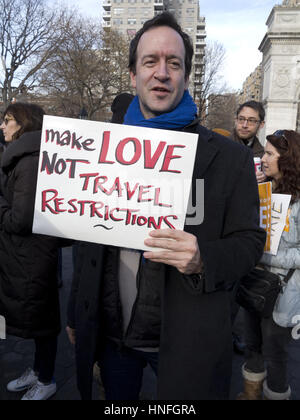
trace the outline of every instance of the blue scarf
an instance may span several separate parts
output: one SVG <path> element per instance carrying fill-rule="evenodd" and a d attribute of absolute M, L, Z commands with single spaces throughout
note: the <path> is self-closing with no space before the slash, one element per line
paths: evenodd
<path fill-rule="evenodd" d="M 174 130 L 181 129 L 189 124 L 194 120 L 197 115 L 197 107 L 188 91 L 186 90 L 181 101 L 175 109 L 171 112 L 162 114 L 154 118 L 149 119 L 145 119 L 141 111 L 138 96 L 135 97 L 131 103 L 128 109 L 124 119 L 124 124 L 144 127 L 170 130 Z"/>

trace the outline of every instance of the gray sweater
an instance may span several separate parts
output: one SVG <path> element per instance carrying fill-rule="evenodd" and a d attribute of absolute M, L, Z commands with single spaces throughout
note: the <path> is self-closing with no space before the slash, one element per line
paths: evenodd
<path fill-rule="evenodd" d="M 298 201 L 291 206 L 290 221 L 290 227 L 289 232 L 284 231 L 281 238 L 278 251 L 276 256 L 271 255 L 264 253 L 262 258 L 261 263 L 265 265 L 266 269 L 270 269 L 270 271 L 281 274 L 286 275 L 290 268 L 296 270 L 293 276 L 294 276 L 300 279 L 300 201 Z"/>

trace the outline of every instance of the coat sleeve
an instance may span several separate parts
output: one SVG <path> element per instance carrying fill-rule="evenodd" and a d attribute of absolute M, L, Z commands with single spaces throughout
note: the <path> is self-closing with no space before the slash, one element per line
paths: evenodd
<path fill-rule="evenodd" d="M 14 176 L 14 188 L 12 202 L 9 204 L 3 196 L 0 197 L 0 223 L 1 229 L 8 233 L 24 236 L 30 234 L 32 230 L 36 189 L 38 165 L 38 157 L 27 156 L 21 159 L 16 166 L 11 176 Z"/>
<path fill-rule="evenodd" d="M 218 290 L 230 290 L 241 278 L 252 270 L 259 261 L 262 255 L 265 243 L 266 235 L 265 231 L 259 227 L 259 200 L 257 183 L 253 166 L 253 157 L 249 150 L 243 160 L 245 161 L 241 161 L 240 169 L 231 193 L 227 198 L 224 210 L 224 216 L 223 231 L 221 237 L 216 240 L 201 242 L 200 249 L 204 265 L 205 278 L 204 281 L 204 292 L 209 293 Z"/>
<path fill-rule="evenodd" d="M 75 253 L 74 260 L 75 260 L 74 269 L 73 279 L 70 293 L 68 302 L 67 313 L 67 325 L 71 328 L 76 329 L 75 315 L 77 298 L 78 294 L 79 285 L 82 273 L 84 257 L 85 253 L 85 247 L 86 243 L 82 242 L 76 242 L 73 246 L 73 253 Z"/>
<path fill-rule="evenodd" d="M 268 254 L 264 254 L 261 260 L 261 263 L 270 266 L 278 268 L 291 269 L 300 269 L 300 243 L 298 247 L 279 250 L 276 256 Z"/>
<path fill-rule="evenodd" d="M 296 219 L 290 219 L 291 226 L 289 230 L 294 231 L 298 241 L 290 243 L 286 240 L 288 246 L 283 246 L 281 241 L 278 252 L 276 256 L 264 253 L 262 258 L 261 263 L 271 267 L 281 268 L 289 270 L 290 269 L 300 269 L 300 213 L 299 209 Z"/>

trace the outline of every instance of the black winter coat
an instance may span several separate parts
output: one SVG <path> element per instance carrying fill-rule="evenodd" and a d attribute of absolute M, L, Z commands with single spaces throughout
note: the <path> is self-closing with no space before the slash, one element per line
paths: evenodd
<path fill-rule="evenodd" d="M 19 139 L 9 144 L 2 157 L 1 166 L 0 226 L 0 315 L 5 316 L 7 327 L 7 333 L 24 338 L 35 338 L 56 335 L 60 332 L 60 321 L 59 302 L 57 284 L 57 251 L 58 239 L 45 236 L 32 234 L 32 229 L 38 169 L 41 131 L 23 134 Z"/>
<path fill-rule="evenodd" d="M 203 284 L 196 281 L 193 276 L 184 276 L 176 269 L 166 265 L 162 309 L 162 321 L 159 357 L 158 388 L 158 398 L 164 400 L 198 400 L 227 398 L 230 385 L 232 348 L 230 313 L 230 289 L 257 264 L 263 252 L 266 234 L 259 227 L 259 204 L 252 152 L 247 148 L 197 125 L 193 125 L 183 130 L 198 133 L 199 138 L 193 178 L 193 190 L 195 194 L 195 180 L 204 179 L 205 188 L 204 223 L 194 226 L 186 226 L 185 230 L 197 237 L 202 258 L 204 263 L 205 277 Z M 79 388 L 83 399 L 91 399 L 93 364 L 97 356 L 97 345 L 101 330 L 100 303 L 101 281 L 105 259 L 104 247 L 96 244 L 81 244 L 78 255 L 78 264 L 75 273 L 69 305 L 69 325 L 76 329 L 76 350 Z"/>

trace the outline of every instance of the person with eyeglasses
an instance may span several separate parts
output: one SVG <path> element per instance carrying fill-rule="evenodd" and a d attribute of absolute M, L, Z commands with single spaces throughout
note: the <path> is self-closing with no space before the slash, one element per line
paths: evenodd
<path fill-rule="evenodd" d="M 245 323 L 246 359 L 242 371 L 244 379 L 244 391 L 237 399 L 242 400 L 258 400 L 263 398 L 269 400 L 288 400 L 291 396 L 291 389 L 288 382 L 287 368 L 288 360 L 288 346 L 292 338 L 292 328 L 284 326 L 282 320 L 287 318 L 284 313 L 275 310 L 270 318 L 262 318 L 245 311 Z M 273 181 L 273 193 L 292 195 L 286 227 L 281 238 L 277 255 L 264 254 L 260 262 L 265 269 L 278 274 L 284 279 L 291 269 L 295 270 L 289 281 L 299 282 L 300 278 L 300 134 L 292 130 L 278 130 L 272 135 L 268 136 L 262 161 L 264 174 Z"/>
<path fill-rule="evenodd" d="M 57 238 L 33 234 L 32 229 L 41 139 L 41 132 L 44 113 L 43 109 L 36 105 L 17 102 L 8 106 L 4 113 L 4 119 L 0 127 L 3 133 L 7 146 L 3 154 L 1 162 L 0 215 L 0 315 L 6 319 L 7 334 L 35 341 L 35 352 L 34 365 L 26 370 L 20 377 L 10 382 L 7 386 L 7 391 L 16 392 L 27 391 L 21 400 L 47 400 L 56 393 L 56 385 L 53 379 L 57 348 L 57 338 L 60 331 L 60 313 L 57 283 L 58 248 L 59 243 Z"/>
<path fill-rule="evenodd" d="M 253 157 L 257 157 L 262 158 L 264 153 L 264 149 L 257 136 L 260 129 L 264 127 L 265 111 L 262 103 L 253 100 L 244 103 L 237 109 L 233 134 L 233 140 L 249 148 L 253 153 Z M 233 328 L 232 336 L 233 340 L 233 348 L 236 353 L 240 354 L 244 354 L 246 348 L 243 337 L 244 333 L 243 316 L 242 317 L 243 312 L 235 301 L 235 296 L 233 292 L 232 299 L 231 313 Z M 257 171 L 256 176 L 257 182 L 261 183 L 266 181 L 266 175 L 261 171 Z"/>
<path fill-rule="evenodd" d="M 236 114 L 234 130 L 233 135 L 233 139 L 238 142 L 248 147 L 252 150 L 254 157 L 262 157 L 264 153 L 264 149 L 259 140 L 257 136 L 260 129 L 264 127 L 265 111 L 262 104 L 256 101 L 249 101 L 239 106 Z M 256 175 L 258 183 L 264 182 L 266 178 L 263 172 L 259 171 Z"/>

